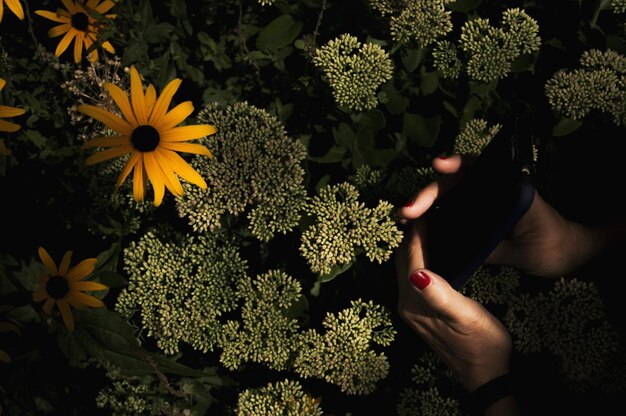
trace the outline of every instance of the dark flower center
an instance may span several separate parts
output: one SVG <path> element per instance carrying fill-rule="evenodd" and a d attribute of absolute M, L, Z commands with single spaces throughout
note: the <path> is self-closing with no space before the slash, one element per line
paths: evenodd
<path fill-rule="evenodd" d="M 79 12 L 74 14 L 73 14 L 71 18 L 71 23 L 72 27 L 78 30 L 83 31 L 87 31 L 89 20 L 87 14 L 83 12 Z"/>
<path fill-rule="evenodd" d="M 66 279 L 60 276 L 51 276 L 46 284 L 46 290 L 49 296 L 54 299 L 57 300 L 64 298 L 69 292 L 69 287 L 68 283 Z"/>
<path fill-rule="evenodd" d="M 160 136 L 158 131 L 153 127 L 149 125 L 141 125 L 134 129 L 131 135 L 131 141 L 134 147 L 138 150 L 142 152 L 147 152 L 152 151 L 157 148 L 160 141 Z"/>

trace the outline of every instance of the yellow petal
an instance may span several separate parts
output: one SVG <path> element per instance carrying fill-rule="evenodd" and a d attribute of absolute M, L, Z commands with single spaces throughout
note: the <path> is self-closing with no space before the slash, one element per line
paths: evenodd
<path fill-rule="evenodd" d="M 127 94 L 120 88 L 114 84 L 110 83 L 105 83 L 104 86 L 105 87 L 124 116 L 132 126 L 137 126 L 138 124 L 133 114 Z"/>
<path fill-rule="evenodd" d="M 143 202 L 145 197 L 145 188 L 146 188 L 144 167 L 143 158 L 142 154 L 138 161 L 134 170 L 133 183 L 133 194 L 135 201 L 139 202 Z"/>
<path fill-rule="evenodd" d="M 48 34 L 49 37 L 51 38 L 60 36 L 66 33 L 71 29 L 71 25 L 69 24 L 62 24 L 49 29 Z"/>
<path fill-rule="evenodd" d="M 70 44 L 72 40 L 75 36 L 77 32 L 76 30 L 72 28 L 66 33 L 59 43 L 55 51 L 55 56 L 59 57 L 67 48 Z"/>
<path fill-rule="evenodd" d="M 12 123 L 4 120 L 0 120 L 0 131 L 5 132 L 15 132 L 17 131 L 22 127 L 18 124 Z"/>
<path fill-rule="evenodd" d="M 98 56 L 99 56 L 97 48 L 93 45 L 93 41 L 91 40 L 90 36 L 86 35 L 88 36 L 84 36 L 84 43 L 85 49 L 91 62 L 95 62 L 98 60 Z"/>
<path fill-rule="evenodd" d="M 0 140 L 0 154 L 4 154 L 2 155 L 8 156 L 12 154 L 11 150 L 6 147 L 3 140 L 1 138 Z"/>
<path fill-rule="evenodd" d="M 162 202 L 164 195 L 164 181 L 163 174 L 158 164 L 155 156 L 153 152 L 145 152 L 144 155 L 144 161 L 147 174 L 150 181 L 152 185 L 154 193 L 154 205 L 159 206 Z"/>
<path fill-rule="evenodd" d="M 1 78 L 0 79 L 0 91 L 2 91 L 2 90 L 6 84 L 6 80 Z"/>
<path fill-rule="evenodd" d="M 104 304 L 101 300 L 94 297 L 90 295 L 85 294 L 81 292 L 73 292 L 72 295 L 73 296 L 80 302 L 90 307 L 100 307 L 104 306 Z"/>
<path fill-rule="evenodd" d="M 24 12 L 21 3 L 17 0 L 5 0 L 6 4 L 11 11 L 21 20 L 24 20 Z"/>
<path fill-rule="evenodd" d="M 116 186 L 117 190 L 126 179 L 130 173 L 135 167 L 139 161 L 141 157 L 141 153 L 136 151 L 131 154 L 117 181 Z"/>
<path fill-rule="evenodd" d="M 94 271 L 97 260 L 96 258 L 89 258 L 82 261 L 72 268 L 65 276 L 66 280 L 74 282 L 83 279 L 89 275 Z"/>
<path fill-rule="evenodd" d="M 139 125 L 146 125 L 147 123 L 148 115 L 146 107 L 146 103 L 140 76 L 134 66 L 131 66 L 130 70 L 131 84 L 131 100 L 134 114 L 136 118 Z"/>
<path fill-rule="evenodd" d="M 59 266 L 58 270 L 58 274 L 61 276 L 65 276 L 69 268 L 69 263 L 70 265 L 72 255 L 72 251 L 67 251 L 64 256 Z"/>
<path fill-rule="evenodd" d="M 162 148 L 178 152 L 190 153 L 204 155 L 211 157 L 212 155 L 209 149 L 202 145 L 198 144 L 182 142 L 168 142 L 160 144 Z"/>
<path fill-rule="evenodd" d="M 103 49 L 112 54 L 115 54 L 115 49 L 111 43 L 107 41 L 103 41 L 102 44 Z"/>
<path fill-rule="evenodd" d="M 186 126 L 176 127 L 165 131 L 160 136 L 161 142 L 171 143 L 192 140 L 202 138 L 215 133 L 216 131 L 215 127 L 211 125 L 190 125 Z"/>
<path fill-rule="evenodd" d="M 72 282 L 70 286 L 71 290 L 84 291 L 97 291 L 110 289 L 105 285 L 97 282 L 89 281 L 78 281 L 76 282 Z"/>
<path fill-rule="evenodd" d="M 170 165 L 175 172 L 177 174 L 185 180 L 198 186 L 203 189 L 207 189 L 207 184 L 200 174 L 195 170 L 182 158 L 178 154 L 174 152 L 162 150 L 163 158 L 167 160 Z"/>
<path fill-rule="evenodd" d="M 94 9 L 98 12 L 98 13 L 103 14 L 110 10 L 111 8 L 115 6 L 115 2 L 109 0 L 105 0 L 99 5 Z"/>
<path fill-rule="evenodd" d="M 70 19 L 67 17 L 61 14 L 48 11 L 44 10 L 36 10 L 35 12 L 36 14 L 53 21 L 61 23 L 70 23 Z"/>
<path fill-rule="evenodd" d="M 163 157 L 163 153 L 168 153 L 168 151 L 156 150 L 157 157 L 156 158 L 159 165 L 163 174 L 164 181 L 165 185 L 170 192 L 177 197 L 183 196 L 184 191 L 180 182 L 178 178 L 175 174 L 166 157 Z"/>
<path fill-rule="evenodd" d="M 100 136 L 89 141 L 82 145 L 82 150 L 98 147 L 116 147 L 126 145 L 131 145 L 129 136 Z"/>
<path fill-rule="evenodd" d="M 146 102 L 146 111 L 148 115 L 151 114 L 154 104 L 156 100 L 156 91 L 153 85 L 149 84 L 146 90 L 145 100 Z"/>
<path fill-rule="evenodd" d="M 98 4 L 99 0 L 88 0 L 85 5 L 85 9 L 88 10 L 94 9 Z"/>
<path fill-rule="evenodd" d="M 61 0 L 65 7 L 67 11 L 68 11 L 72 14 L 73 14 L 79 11 L 81 11 L 83 10 L 76 5 L 74 3 L 72 0 Z"/>
<path fill-rule="evenodd" d="M 49 276 L 54 276 L 58 275 L 58 271 L 56 265 L 48 253 L 43 247 L 39 247 L 38 249 L 38 253 L 41 260 L 46 268 L 48 272 Z"/>
<path fill-rule="evenodd" d="M 75 294 L 81 292 L 71 292 L 66 296 L 65 300 L 73 307 L 77 309 L 85 309 L 87 305 L 86 305 L 81 302 L 76 298 Z"/>
<path fill-rule="evenodd" d="M 68 301 L 65 299 L 61 299 L 56 302 L 60 311 L 65 325 L 71 333 L 74 329 L 74 320 L 70 308 Z"/>
<path fill-rule="evenodd" d="M 84 32 L 80 31 L 78 31 L 75 38 L 74 45 L 74 59 L 75 63 L 79 63 L 82 59 L 82 52 L 84 36 Z"/>
<path fill-rule="evenodd" d="M 13 117 L 21 115 L 25 113 L 27 111 L 24 109 L 1 105 L 0 106 L 0 117 Z"/>
<path fill-rule="evenodd" d="M 116 115 L 109 112 L 103 109 L 90 105 L 83 104 L 78 106 L 78 111 L 79 111 L 101 122 L 113 130 L 116 131 L 122 135 L 130 137 L 134 128 L 126 121 Z"/>
<path fill-rule="evenodd" d="M 50 315 L 53 307 L 55 303 L 55 301 L 53 298 L 49 297 L 48 298 L 42 308 L 46 314 Z"/>
<path fill-rule="evenodd" d="M 165 131 L 179 124 L 183 121 L 193 112 L 194 108 L 190 101 L 186 101 L 178 105 L 171 110 L 162 117 L 160 119 L 158 123 L 154 124 L 155 128 L 160 131 Z"/>
<path fill-rule="evenodd" d="M 150 116 L 149 123 L 154 126 L 159 124 L 160 120 L 166 113 L 168 109 L 172 99 L 174 95 L 177 91 L 182 81 L 181 79 L 174 79 L 168 83 L 157 100 Z"/>
<path fill-rule="evenodd" d="M 90 156 L 85 160 L 85 164 L 88 166 L 95 164 L 100 163 L 104 161 L 123 156 L 133 151 L 132 146 L 128 145 L 124 145 L 116 147 L 107 149 L 96 153 Z"/>

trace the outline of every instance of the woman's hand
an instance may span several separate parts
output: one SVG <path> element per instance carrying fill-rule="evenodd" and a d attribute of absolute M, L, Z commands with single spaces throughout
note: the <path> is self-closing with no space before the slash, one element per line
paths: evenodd
<path fill-rule="evenodd" d="M 504 264 L 512 266 L 527 274 L 545 277 L 560 277 L 569 273 L 584 264 L 597 255 L 619 236 L 625 235 L 623 222 L 618 226 L 613 224 L 606 227 L 591 228 L 568 220 L 559 213 L 536 192 L 531 206 L 514 227 L 509 237 L 501 242 L 484 261 L 488 264 Z M 418 218 L 443 194 L 452 187 L 463 173 L 464 168 L 473 162 L 473 158 L 457 155 L 446 158 L 434 158 L 433 168 L 444 175 L 421 190 L 410 203 L 399 209 L 398 214 L 402 223 Z"/>
<path fill-rule="evenodd" d="M 420 235 L 420 223 L 417 219 L 410 225 L 410 229 L 397 253 L 396 262 L 399 292 L 398 309 L 400 315 L 410 327 L 420 335 L 441 358 L 448 364 L 465 388 L 472 391 L 488 381 L 509 371 L 509 366 L 512 344 L 510 335 L 502 323 L 479 303 L 454 290 L 443 278 L 425 268 Z"/>

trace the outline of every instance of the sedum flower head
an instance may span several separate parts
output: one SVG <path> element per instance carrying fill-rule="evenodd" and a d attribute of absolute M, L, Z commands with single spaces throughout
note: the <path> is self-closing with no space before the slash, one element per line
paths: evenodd
<path fill-rule="evenodd" d="M 17 17 L 21 20 L 24 20 L 25 15 L 20 0 L 0 0 L 0 24 L 3 18 L 4 12 L 4 2 L 9 10 Z"/>
<path fill-rule="evenodd" d="M 239 280 L 236 297 L 242 300 L 241 321 L 231 320 L 224 325 L 220 343 L 222 350 L 220 361 L 224 366 L 230 369 L 236 369 L 246 362 L 264 363 L 270 368 L 278 370 L 285 370 L 296 346 L 294 340 L 299 327 L 297 320 L 288 316 L 288 309 L 301 299 L 301 286 L 299 282 L 280 270 L 272 270 L 264 274 L 258 276 L 253 280 L 247 277 Z"/>
<path fill-rule="evenodd" d="M 134 241 L 123 251 L 124 269 L 128 276 L 129 283 L 119 295 L 115 308 L 122 315 L 129 318 L 137 311 L 140 315 L 143 328 L 147 331 L 147 335 L 155 338 L 159 348 L 170 355 L 178 352 L 181 341 L 190 344 L 194 349 L 205 352 L 214 350 L 221 328 L 220 318 L 224 313 L 234 310 L 236 306 L 235 293 L 236 282 L 245 275 L 247 267 L 246 262 L 242 260 L 234 243 L 222 235 L 212 234 L 196 236 L 161 229 L 147 232 L 138 241 Z"/>
<path fill-rule="evenodd" d="M 353 395 L 370 394 L 376 387 L 376 383 L 387 376 L 389 369 L 389 363 L 384 353 L 375 353 L 373 345 L 386 346 L 391 344 L 396 334 L 391 321 L 389 312 L 382 306 L 376 305 L 371 301 L 367 302 L 360 300 L 351 301 L 351 306 L 336 314 L 328 313 L 322 323 L 326 331 L 322 334 L 311 328 L 299 336 L 297 354 L 294 364 L 295 371 L 304 378 L 318 378 L 340 387 L 341 391 Z"/>
<path fill-rule="evenodd" d="M 106 40 L 100 41 L 97 37 L 110 25 L 107 21 L 115 18 L 116 14 L 107 14 L 108 11 L 116 5 L 115 1 L 106 0 L 102 1 L 98 0 L 62 0 L 65 9 L 60 8 L 53 12 L 45 10 L 35 10 L 36 14 L 59 24 L 48 31 L 49 38 L 63 36 L 55 51 L 55 55 L 59 57 L 68 47 L 74 41 L 73 55 L 75 64 L 81 62 L 83 46 L 91 61 L 97 61 L 99 55 L 96 46 L 100 46 L 109 53 L 114 54 L 115 50 L 111 43 Z M 106 19 L 97 19 L 94 15 L 102 15 Z"/>
<path fill-rule="evenodd" d="M 388 201 L 380 200 L 374 208 L 367 207 L 359 199 L 359 193 L 355 185 L 346 182 L 335 185 L 329 185 L 321 189 L 307 206 L 306 210 L 314 219 L 314 223 L 302 233 L 300 252 L 307 261 L 312 271 L 321 275 L 330 273 L 333 266 L 349 264 L 360 252 L 364 252 L 368 259 L 380 263 L 387 261 L 395 248 L 399 246 L 403 236 L 391 216 L 394 208 Z"/>
<path fill-rule="evenodd" d="M 0 132 L 9 132 L 9 133 L 18 131 L 22 127 L 18 124 L 14 123 L 5 120 L 5 118 L 18 116 L 24 114 L 26 110 L 10 106 L 0 105 Z M 0 154 L 9 155 L 12 153 L 5 145 L 3 139 L 0 138 Z M 0 78 L 0 93 L 6 84 L 5 79 Z"/>
<path fill-rule="evenodd" d="M 452 79 L 456 79 L 459 77 L 463 67 L 463 62 L 459 59 L 456 46 L 452 42 L 445 40 L 441 40 L 436 42 L 432 52 L 433 58 L 433 64 L 436 69 L 439 70 L 444 78 Z"/>
<path fill-rule="evenodd" d="M 380 86 L 392 78 L 393 70 L 393 63 L 388 53 L 378 45 L 370 42 L 362 43 L 354 36 L 346 33 L 330 41 L 316 50 L 313 60 L 314 65 L 322 70 L 333 91 L 334 98 L 339 105 L 358 111 L 362 111 L 371 109 L 378 106 L 377 91 Z"/>
<path fill-rule="evenodd" d="M 286 379 L 274 383 L 270 383 L 260 388 L 247 389 L 239 395 L 235 412 L 235 416 L 274 416 L 278 415 L 285 416 L 322 416 L 323 412 L 319 404 L 319 400 L 306 393 L 299 382 Z"/>
<path fill-rule="evenodd" d="M 162 381 L 150 376 L 135 377 L 121 376 L 117 368 L 108 369 L 106 376 L 111 382 L 99 390 L 95 398 L 95 403 L 98 408 L 107 410 L 108 414 L 115 416 L 175 416 L 192 415 L 184 400 L 166 392 Z"/>
<path fill-rule="evenodd" d="M 453 27 L 451 17 L 451 11 L 445 9 L 446 0 L 417 0 L 407 2 L 401 12 L 397 15 L 390 18 L 390 30 L 392 39 L 399 43 L 415 42 L 420 49 L 429 46 L 437 40 L 451 31 Z"/>
<path fill-rule="evenodd" d="M 453 152 L 461 154 L 477 156 L 481 153 L 495 135 L 500 130 L 501 126 L 500 124 L 496 124 L 490 127 L 488 127 L 486 120 L 478 118 L 479 119 L 472 119 L 465 123 L 461 131 L 456 138 L 454 143 Z"/>
<path fill-rule="evenodd" d="M 506 304 L 508 300 L 512 298 L 519 286 L 520 272 L 516 269 L 509 266 L 501 266 L 495 267 L 483 265 L 478 268 L 467 282 L 462 291 L 466 295 L 483 304 L 491 303 L 498 304 Z"/>
<path fill-rule="evenodd" d="M 611 0 L 611 2 L 610 6 L 614 13 L 619 14 L 626 13 L 626 0 Z"/>
<path fill-rule="evenodd" d="M 501 27 L 490 26 L 489 19 L 478 18 L 465 22 L 462 28 L 459 45 L 469 58 L 466 64 L 466 69 L 470 78 L 482 82 L 491 82 L 505 77 L 511 69 L 512 62 L 522 54 L 528 54 L 538 51 L 541 41 L 538 35 L 538 23 L 520 8 L 511 8 L 502 13 Z"/>
<path fill-rule="evenodd" d="M 84 259 L 76 265 L 70 268 L 72 251 L 67 251 L 58 267 L 48 253 L 43 247 L 38 247 L 38 253 L 41 261 L 45 267 L 45 271 L 41 274 L 37 291 L 32 294 L 33 300 L 37 302 L 45 301 L 42 308 L 46 314 L 50 315 L 54 306 L 58 307 L 65 325 L 70 332 L 74 330 L 74 320 L 70 307 L 81 309 L 87 307 L 104 307 L 102 300 L 84 292 L 89 291 L 100 291 L 109 289 L 101 283 L 84 280 L 95 271 L 96 258 Z"/>
<path fill-rule="evenodd" d="M 407 0 L 367 0 L 367 2 L 373 10 L 378 11 L 382 17 L 389 14 L 395 14 L 401 12 L 407 3 Z"/>
<path fill-rule="evenodd" d="M 191 141 L 216 133 L 215 127 L 209 124 L 177 126 L 185 120 L 193 111 L 194 107 L 190 101 L 183 102 L 171 110 L 168 110 L 173 97 L 182 83 L 182 79 L 175 79 L 169 82 L 158 97 L 152 83 L 144 90 L 139 72 L 131 65 L 130 72 L 130 100 L 126 92 L 113 83 L 105 83 L 104 88 L 108 91 L 123 117 L 93 105 L 85 104 L 78 106 L 79 111 L 103 123 L 118 135 L 96 137 L 83 145 L 83 149 L 109 147 L 88 157 L 84 164 L 91 165 L 121 157 L 129 158 L 118 179 L 116 190 L 133 171 L 133 194 L 138 202 L 144 201 L 147 181 L 151 182 L 154 193 L 154 205 L 159 206 L 162 202 L 166 188 L 177 197 L 182 196 L 183 190 L 179 177 L 202 188 L 206 188 L 206 182 L 177 152 L 198 154 L 211 157 L 210 150 L 199 144 L 187 143 Z"/>
<path fill-rule="evenodd" d="M 613 353 L 617 349 L 618 335 L 606 320 L 602 299 L 597 288 L 593 283 L 574 279 L 561 278 L 550 291 L 531 296 L 524 294 L 517 297 L 510 303 L 508 311 L 504 318 L 504 322 L 513 336 L 514 345 L 518 351 L 525 353 L 544 351 L 557 355 L 561 362 L 561 370 L 566 381 L 575 389 L 584 390 L 601 382 L 612 363 Z"/>
<path fill-rule="evenodd" d="M 601 51 L 593 49 L 584 52 L 581 57 L 580 62 L 581 67 L 571 71 L 561 70 L 555 73 L 545 84 L 545 93 L 553 110 L 562 115 L 576 120 L 584 118 L 593 110 L 608 114 L 616 125 L 623 125 L 626 121 L 626 57 L 612 50 Z"/>
<path fill-rule="evenodd" d="M 461 416 L 462 414 L 459 400 L 452 398 L 443 396 L 437 387 L 430 387 L 423 390 L 419 389 L 404 389 L 400 394 L 399 400 L 396 406 L 397 416 Z"/>
<path fill-rule="evenodd" d="M 209 185 L 208 189 L 197 189 L 186 186 L 185 196 L 176 202 L 179 216 L 186 218 L 194 230 L 202 232 L 220 227 L 222 217 L 227 213 L 240 217 L 248 208 L 249 226 L 251 233 L 261 240 L 268 241 L 277 233 L 285 233 L 291 230 L 298 224 L 306 196 L 303 164 L 307 154 L 306 146 L 298 140 L 288 137 L 281 122 L 266 111 L 244 102 L 238 102 L 223 109 L 216 103 L 205 106 L 198 114 L 199 120 L 216 126 L 219 132 L 205 140 L 215 156 L 211 159 L 195 157 L 190 163 L 206 180 Z"/>

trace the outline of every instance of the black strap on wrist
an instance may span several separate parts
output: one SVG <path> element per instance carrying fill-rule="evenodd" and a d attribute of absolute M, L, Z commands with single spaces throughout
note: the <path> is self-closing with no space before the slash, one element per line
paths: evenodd
<path fill-rule="evenodd" d="M 509 373 L 497 377 L 485 383 L 466 396 L 464 402 L 466 409 L 471 416 L 482 416 L 489 407 L 496 402 L 508 396 L 513 394 L 515 389 L 513 379 Z"/>

